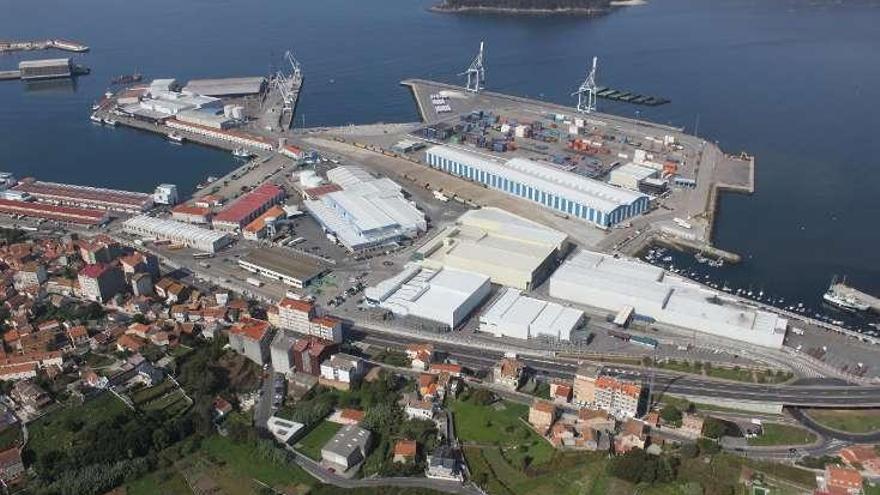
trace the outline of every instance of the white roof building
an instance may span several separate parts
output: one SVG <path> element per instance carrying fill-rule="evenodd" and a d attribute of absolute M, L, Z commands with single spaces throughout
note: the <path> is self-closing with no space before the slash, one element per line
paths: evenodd
<path fill-rule="evenodd" d="M 427 229 L 427 222 L 423 213 L 404 197 L 400 186 L 388 178 L 375 178 L 360 167 L 337 167 L 327 172 L 328 179 L 344 189 L 326 194 L 315 200 L 305 200 L 304 206 L 328 232 L 334 236 L 352 252 L 372 247 L 386 245 L 402 239 L 415 237 Z"/>
<path fill-rule="evenodd" d="M 374 286 L 366 289 L 365 296 L 368 302 L 388 310 L 401 317 L 413 317 L 438 323 L 452 329 L 458 326 L 489 295 L 491 288 L 489 277 L 479 274 L 451 269 L 430 270 L 415 264 L 408 264 L 401 273 Z"/>
<path fill-rule="evenodd" d="M 616 186 L 638 191 L 641 183 L 647 179 L 656 177 L 660 174 L 657 170 L 636 164 L 630 162 L 615 168 L 609 173 L 609 183 Z"/>
<path fill-rule="evenodd" d="M 546 207 L 595 224 L 601 227 L 607 227 L 643 212 L 648 208 L 649 198 L 644 194 L 614 187 L 600 181 L 557 169 L 539 162 L 520 158 L 514 158 L 502 163 L 489 156 L 442 145 L 429 148 L 426 152 L 426 160 L 429 166 L 440 169 L 446 172 L 539 204 Z"/>
<path fill-rule="evenodd" d="M 123 223 L 123 230 L 127 233 L 142 237 L 172 241 L 201 251 L 213 253 L 232 242 L 227 234 L 202 228 L 189 224 L 173 220 L 163 219 L 142 215 L 130 218 Z"/>
<path fill-rule="evenodd" d="M 484 208 L 465 212 L 454 225 L 449 226 L 418 249 L 414 257 L 420 260 L 424 266 L 434 269 L 445 267 L 476 272 L 490 277 L 494 283 L 527 290 L 539 285 L 552 268 L 552 262 L 565 244 L 568 238 L 565 234 L 497 208 Z"/>
<path fill-rule="evenodd" d="M 630 305 L 636 314 L 652 318 L 661 323 L 773 348 L 781 348 L 787 326 L 787 320 L 773 313 L 750 307 L 722 293 L 706 289 L 689 281 L 668 275 L 661 269 L 641 262 L 622 259 L 583 250 L 558 269 L 549 281 L 549 294 L 553 297 L 614 312 Z"/>
<path fill-rule="evenodd" d="M 524 296 L 520 290 L 507 288 L 501 294 L 480 317 L 480 330 L 501 337 L 510 337 L 524 339 L 545 336 L 558 340 L 568 340 L 571 332 L 579 326 L 583 320 L 583 312 L 572 308 L 565 307 L 559 304 Z"/>

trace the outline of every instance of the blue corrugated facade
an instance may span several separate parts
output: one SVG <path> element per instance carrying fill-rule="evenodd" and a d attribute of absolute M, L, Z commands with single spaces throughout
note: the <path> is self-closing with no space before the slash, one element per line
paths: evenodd
<path fill-rule="evenodd" d="M 594 224 L 600 227 L 607 228 L 627 219 L 644 213 L 649 208 L 649 197 L 641 196 L 631 203 L 623 205 L 609 211 L 602 211 L 574 200 L 541 190 L 529 184 L 524 184 L 506 177 L 484 171 L 472 164 L 462 163 L 434 153 L 429 149 L 426 153 L 426 160 L 429 166 L 443 171 L 484 185 L 492 189 L 498 190 L 534 202 L 543 206 Z"/>

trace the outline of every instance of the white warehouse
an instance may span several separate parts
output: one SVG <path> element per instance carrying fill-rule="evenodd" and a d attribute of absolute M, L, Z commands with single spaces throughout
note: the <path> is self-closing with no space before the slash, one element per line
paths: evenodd
<path fill-rule="evenodd" d="M 423 266 L 436 269 L 444 267 L 475 272 L 489 276 L 494 283 L 525 290 L 529 290 L 539 285 L 549 274 L 555 266 L 557 259 L 566 248 L 567 236 L 563 233 L 497 208 L 488 207 L 469 211 L 460 216 L 456 223 L 447 227 L 414 252 L 414 259 L 420 260 Z"/>
<path fill-rule="evenodd" d="M 518 289 L 506 288 L 485 312 L 480 317 L 480 331 L 491 333 L 498 337 L 509 337 L 521 339 L 526 339 L 544 336 L 556 340 L 568 340 L 572 331 L 578 328 L 582 322 L 584 315 L 582 311 L 566 307 L 556 303 L 541 300 L 525 296 Z"/>
<path fill-rule="evenodd" d="M 448 146 L 442 145 L 429 148 L 426 152 L 426 161 L 429 166 L 533 202 L 604 228 L 610 227 L 627 219 L 644 213 L 649 208 L 649 197 L 640 193 L 611 186 L 605 183 L 567 172 L 531 160 L 515 158 L 502 163 L 486 155 L 480 155 Z"/>
<path fill-rule="evenodd" d="M 753 308 L 719 292 L 709 290 L 691 282 L 667 275 L 662 269 L 640 262 L 621 259 L 594 252 L 581 251 L 557 270 L 549 280 L 549 293 L 552 297 L 616 312 L 630 305 L 636 314 L 652 318 L 658 322 L 688 330 L 710 334 L 772 348 L 781 348 L 788 322 L 776 314 Z"/>
<path fill-rule="evenodd" d="M 386 245 L 403 239 L 416 237 L 427 229 L 427 222 L 423 213 L 404 197 L 401 187 L 389 178 L 375 178 L 362 168 L 356 167 L 337 167 L 327 172 L 328 179 L 343 190 L 324 194 L 315 199 L 304 201 L 304 206 L 322 226 L 324 230 L 331 234 L 350 251 L 358 251 L 369 248 Z"/>
<path fill-rule="evenodd" d="M 408 264 L 401 273 L 374 286 L 366 289 L 365 296 L 368 303 L 384 308 L 401 317 L 410 317 L 440 324 L 449 329 L 454 329 L 468 317 L 490 294 L 491 286 L 489 277 L 479 274 L 451 269 L 430 270 L 415 264 Z"/>
<path fill-rule="evenodd" d="M 201 251 L 213 253 L 230 243 L 231 239 L 226 234 L 198 227 L 178 221 L 151 217 L 144 215 L 127 219 L 123 224 L 123 229 L 127 233 L 142 237 L 169 241 L 181 244 Z"/>

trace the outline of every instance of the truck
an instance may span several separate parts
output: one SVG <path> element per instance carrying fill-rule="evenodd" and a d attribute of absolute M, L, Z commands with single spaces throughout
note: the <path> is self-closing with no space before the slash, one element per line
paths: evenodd
<path fill-rule="evenodd" d="M 256 278 L 252 277 L 248 277 L 246 280 L 247 283 L 253 286 L 257 287 L 261 287 L 264 285 L 262 281 Z"/>

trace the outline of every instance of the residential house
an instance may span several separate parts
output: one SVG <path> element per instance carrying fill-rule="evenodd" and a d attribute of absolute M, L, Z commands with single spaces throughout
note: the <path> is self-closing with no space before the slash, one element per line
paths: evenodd
<path fill-rule="evenodd" d="M 126 283 L 122 273 L 118 268 L 112 265 L 99 263 L 87 265 L 79 272 L 78 279 L 81 295 L 86 299 L 98 302 L 107 302 L 114 296 L 125 289 Z"/>
<path fill-rule="evenodd" d="M 614 416 L 621 419 L 631 418 L 637 415 L 640 402 L 642 388 L 640 384 L 631 381 L 621 380 L 607 376 L 600 376 L 595 383 L 595 402 L 596 406 L 610 413 Z"/>
<path fill-rule="evenodd" d="M 429 373 L 438 374 L 446 373 L 453 377 L 460 377 L 463 375 L 464 369 L 461 365 L 453 363 L 430 363 L 428 370 Z"/>
<path fill-rule="evenodd" d="M 417 454 L 417 443 L 413 440 L 399 440 L 394 444 L 393 453 L 393 463 L 401 463 L 414 462 Z"/>
<path fill-rule="evenodd" d="M 461 466 L 453 449 L 449 445 L 442 444 L 436 448 L 432 454 L 428 456 L 426 472 L 425 474 L 427 478 L 451 481 L 463 481 L 463 476 Z"/>
<path fill-rule="evenodd" d="M 432 420 L 434 413 L 434 407 L 433 402 L 421 400 L 409 400 L 405 406 L 405 413 L 408 419 L 419 419 Z"/>
<path fill-rule="evenodd" d="M 598 379 L 600 368 L 593 365 L 582 365 L 578 367 L 573 384 L 573 401 L 580 405 L 593 405 L 596 401 L 596 380 Z"/>
<path fill-rule="evenodd" d="M 424 400 L 432 400 L 438 399 L 438 379 L 439 375 L 435 375 L 426 373 L 422 373 L 419 377 L 418 382 L 418 386 L 419 396 Z"/>
<path fill-rule="evenodd" d="M 697 438 L 701 437 L 704 424 L 704 418 L 696 414 L 685 413 L 682 417 L 682 424 L 678 432 L 691 438 Z"/>
<path fill-rule="evenodd" d="M 364 364 L 361 359 L 351 355 L 342 353 L 336 353 L 331 358 L 321 363 L 320 368 L 320 383 L 341 388 L 346 390 L 363 375 L 364 368 Z"/>
<path fill-rule="evenodd" d="M 243 318 L 229 329 L 229 345 L 235 351 L 245 356 L 252 361 L 260 365 L 266 362 L 269 358 L 269 347 L 271 340 L 271 333 L 269 323 L 266 321 L 252 318 Z"/>
<path fill-rule="evenodd" d="M 13 286 L 18 290 L 22 290 L 29 287 L 40 286 L 48 280 L 48 274 L 44 264 L 35 262 L 27 262 L 13 274 Z"/>
<path fill-rule="evenodd" d="M 550 402 L 542 400 L 535 400 L 532 404 L 529 410 L 528 422 L 542 435 L 546 434 L 555 420 L 557 411 L 555 405 Z"/>
<path fill-rule="evenodd" d="M 864 493 L 862 476 L 856 469 L 833 465 L 826 465 L 824 473 L 817 476 L 817 484 L 820 491 L 832 495 L 863 495 Z"/>
<path fill-rule="evenodd" d="M 87 328 L 82 325 L 77 325 L 79 326 L 74 326 L 68 329 L 67 334 L 70 344 L 74 348 L 87 345 L 89 343 L 90 339 Z"/>
<path fill-rule="evenodd" d="M 524 377 L 525 367 L 524 363 L 514 358 L 505 357 L 494 366 L 493 371 L 493 378 L 495 383 L 503 386 L 512 390 L 518 389 L 521 384 Z"/>
<path fill-rule="evenodd" d="M 51 403 L 52 399 L 45 390 L 31 380 L 20 380 L 13 385 L 10 395 L 13 400 L 18 404 L 32 411 L 38 411 Z"/>
<path fill-rule="evenodd" d="M 25 468 L 21 456 L 21 452 L 16 444 L 0 453 L 0 485 L 6 487 L 17 483 L 23 476 L 25 472 Z"/>
<path fill-rule="evenodd" d="M 322 373 L 322 365 L 337 349 L 337 345 L 332 342 L 313 337 L 305 337 L 295 341 L 291 348 L 293 362 L 292 371 L 308 374 L 314 376 L 320 376 Z"/>
<path fill-rule="evenodd" d="M 338 416 L 338 422 L 342 424 L 347 424 L 356 425 L 360 423 L 363 419 L 365 415 L 364 411 L 350 408 L 345 408 L 340 410 Z"/>
<path fill-rule="evenodd" d="M 644 424 L 636 419 L 630 419 L 623 423 L 621 430 L 615 437 L 615 452 L 619 454 L 628 452 L 635 448 L 645 449 L 646 437 L 644 431 Z"/>
<path fill-rule="evenodd" d="M 573 389 L 572 385 L 566 382 L 554 381 L 550 383 L 550 396 L 552 401 L 561 404 L 566 404 L 570 402 L 572 397 Z"/>
<path fill-rule="evenodd" d="M 840 450 L 838 454 L 841 459 L 849 466 L 862 471 L 873 477 L 880 475 L 880 457 L 874 445 L 852 445 Z"/>
<path fill-rule="evenodd" d="M 410 360 L 412 368 L 423 371 L 427 370 L 434 357 L 434 348 L 433 344 L 427 343 L 413 343 L 406 346 L 406 355 Z"/>

